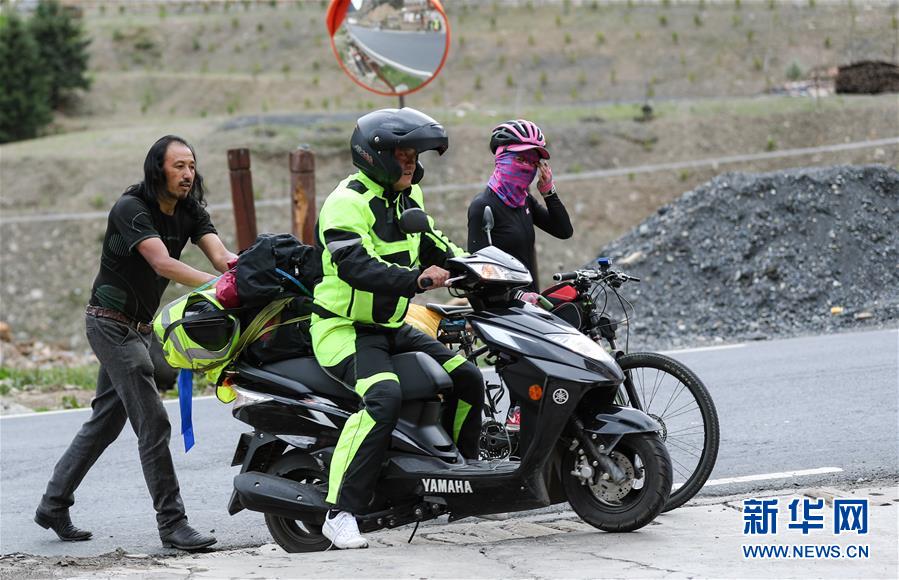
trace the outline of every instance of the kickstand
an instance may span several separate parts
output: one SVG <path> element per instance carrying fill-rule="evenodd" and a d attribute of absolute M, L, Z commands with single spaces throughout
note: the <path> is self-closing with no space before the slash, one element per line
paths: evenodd
<path fill-rule="evenodd" d="M 416 533 L 419 526 L 420 521 L 416 521 L 415 526 L 409 538 L 407 543 L 411 543 Z"/>

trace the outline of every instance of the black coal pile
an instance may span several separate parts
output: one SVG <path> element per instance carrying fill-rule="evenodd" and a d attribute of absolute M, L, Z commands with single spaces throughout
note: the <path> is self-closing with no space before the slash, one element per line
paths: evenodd
<path fill-rule="evenodd" d="M 633 230 L 601 250 L 600 255 L 613 257 L 615 268 L 642 278 L 641 284 L 626 284 L 622 293 L 633 302 L 637 312 L 631 322 L 631 345 L 659 347 L 759 339 L 887 326 L 899 322 L 899 171 L 883 166 L 838 166 L 826 168 L 809 168 L 762 174 L 730 173 L 719 176 L 664 207 Z"/>

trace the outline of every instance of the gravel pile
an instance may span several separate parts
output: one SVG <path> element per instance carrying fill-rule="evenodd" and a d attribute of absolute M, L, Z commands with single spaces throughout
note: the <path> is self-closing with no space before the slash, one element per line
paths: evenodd
<path fill-rule="evenodd" d="M 899 171 L 876 165 L 800 169 L 764 174 L 726 173 L 685 194 L 600 251 L 600 255 L 612 257 L 615 268 L 642 278 L 642 283 L 625 285 L 622 293 L 634 303 L 637 312 L 631 323 L 631 346 L 663 348 L 685 344 L 727 342 L 880 327 L 898 323 L 899 312 Z"/>

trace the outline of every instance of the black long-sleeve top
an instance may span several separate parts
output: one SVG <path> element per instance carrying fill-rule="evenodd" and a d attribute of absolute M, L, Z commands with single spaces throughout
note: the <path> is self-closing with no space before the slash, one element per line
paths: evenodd
<path fill-rule="evenodd" d="M 468 252 L 474 252 L 488 245 L 486 234 L 483 229 L 483 218 L 484 208 L 490 206 L 493 213 L 495 225 L 491 233 L 493 245 L 512 255 L 523 263 L 533 275 L 536 267 L 534 254 L 535 236 L 534 225 L 556 238 L 567 239 L 572 236 L 573 230 L 568 213 L 558 195 L 554 194 L 544 198 L 546 207 L 540 204 L 532 195 L 528 195 L 527 203 L 519 208 L 508 207 L 490 188 L 486 188 L 472 200 L 468 210 Z M 536 279 L 529 289 L 533 291 L 538 291 Z"/>

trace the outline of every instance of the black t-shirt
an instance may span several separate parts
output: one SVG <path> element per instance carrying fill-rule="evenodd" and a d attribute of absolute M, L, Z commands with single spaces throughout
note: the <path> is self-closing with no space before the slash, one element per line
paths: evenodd
<path fill-rule="evenodd" d="M 205 209 L 194 202 L 179 202 L 172 216 L 164 214 L 156 202 L 150 206 L 140 197 L 126 193 L 121 196 L 111 210 L 103 243 L 100 269 L 95 279 L 89 304 L 117 310 L 138 321 L 148 322 L 153 318 L 169 280 L 158 275 L 138 251 L 137 246 L 143 240 L 154 237 L 161 238 L 172 258 L 178 259 L 189 238 L 195 244 L 206 234 L 216 232 Z"/>
<path fill-rule="evenodd" d="M 487 236 L 483 229 L 483 215 L 486 205 L 492 208 L 495 224 L 491 232 L 492 244 L 521 261 L 533 275 L 535 263 L 534 254 L 535 240 L 534 225 L 557 238 L 567 239 L 574 233 L 567 211 L 558 196 L 554 194 L 544 198 L 545 208 L 533 196 L 528 195 L 526 204 L 519 208 L 508 207 L 490 188 L 486 188 L 475 197 L 468 208 L 468 251 L 473 252 L 487 246 Z M 538 290 L 536 281 L 528 288 L 533 291 Z"/>

